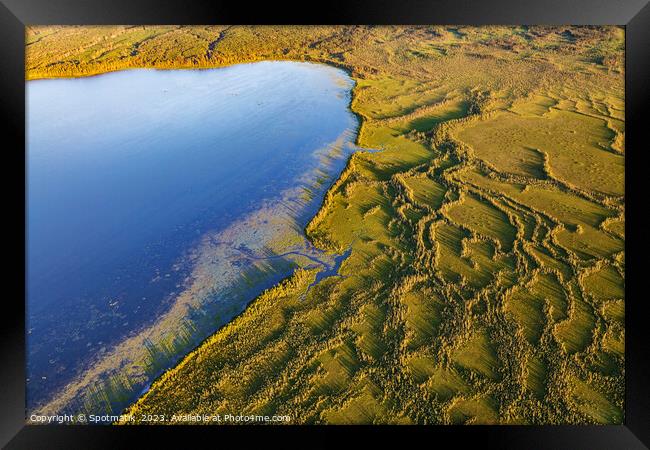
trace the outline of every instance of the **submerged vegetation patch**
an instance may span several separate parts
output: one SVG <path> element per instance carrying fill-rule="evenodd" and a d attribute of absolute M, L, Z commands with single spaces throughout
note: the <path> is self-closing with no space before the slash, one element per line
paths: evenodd
<path fill-rule="evenodd" d="M 27 78 L 87 75 L 132 67 L 209 67 L 266 59 L 312 60 L 347 68 L 356 81 L 351 108 L 362 120 L 357 144 L 382 152 L 354 154 L 306 230 L 308 238 L 320 249 L 335 253 L 351 249 L 337 276 L 324 278 L 309 289 L 316 274 L 299 268 L 290 279 L 260 295 L 243 313 L 158 379 L 144 396 L 126 411 L 138 414 L 287 414 L 293 423 L 374 423 L 501 424 L 622 423 L 624 407 L 624 51 L 624 31 L 618 27 L 245 27 L 29 27 L 27 34 Z"/>

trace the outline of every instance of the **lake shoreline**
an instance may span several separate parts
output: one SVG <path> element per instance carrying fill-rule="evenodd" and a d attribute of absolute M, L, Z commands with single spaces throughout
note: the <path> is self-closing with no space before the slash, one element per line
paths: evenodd
<path fill-rule="evenodd" d="M 26 77 L 25 81 L 33 81 L 53 79 L 73 79 L 95 77 L 117 72 L 142 69 L 163 71 L 168 70 L 206 70 L 223 68 L 246 64 L 252 64 L 260 62 L 290 62 L 319 64 L 336 68 L 342 70 L 355 82 L 350 92 L 350 101 L 348 107 L 349 111 L 356 116 L 359 123 L 356 134 L 355 145 L 359 146 L 359 138 L 364 122 L 368 121 L 368 118 L 352 108 L 357 92 L 358 81 L 361 79 L 356 73 L 357 69 L 353 66 L 336 62 L 329 59 L 324 59 L 306 58 L 302 59 L 292 58 L 263 58 L 261 59 L 244 59 L 234 63 L 211 65 L 162 65 L 148 64 L 130 66 L 125 64 L 124 67 L 119 67 L 112 69 L 105 69 L 72 75 L 58 76 L 44 74 L 40 75 L 36 70 L 30 71 L 26 69 Z M 37 75 L 30 76 L 30 72 L 37 72 Z"/>
<path fill-rule="evenodd" d="M 332 173 L 326 186 L 320 186 L 321 191 L 320 200 L 312 213 L 308 215 L 302 226 L 302 234 L 307 243 L 315 247 L 306 231 L 309 224 L 325 205 L 327 193 L 336 186 L 340 178 L 349 165 L 352 155 L 357 152 L 369 150 L 357 146 L 362 122 L 361 115 L 352 110 L 352 104 L 354 100 L 354 91 L 357 86 L 357 81 L 350 76 L 350 71 L 344 70 L 345 74 L 353 81 L 352 85 L 348 91 L 349 95 L 349 101 L 346 105 L 347 110 L 356 120 L 353 133 L 353 141 L 354 147 L 345 157 L 345 165 L 338 171 Z M 249 308 L 260 296 L 294 276 L 293 272 L 289 275 L 279 280 L 260 294 L 251 299 L 242 310 L 194 346 L 187 352 L 179 354 L 178 358 L 168 369 L 149 381 L 143 392 L 147 392 L 154 383 L 168 371 L 172 370 L 177 366 L 190 354 L 202 345 L 206 340 L 232 322 Z M 217 69 L 248 64 L 254 64 L 259 61 L 254 61 L 249 63 L 239 63 L 226 66 L 203 68 L 199 70 Z M 105 75 L 120 71 L 139 70 L 139 68 L 126 68 L 113 71 L 88 75 L 93 76 Z M 322 65 L 328 67 L 342 71 L 341 67 L 309 61 L 290 61 L 297 62 Z M 36 407 L 36 410 L 47 407 L 52 402 L 56 403 L 57 394 L 52 399 Z M 80 77 L 61 77 L 41 78 L 33 80 L 61 78 L 83 78 L 88 77 L 85 75 Z M 176 70 L 172 68 L 162 69 L 150 67 L 146 70 Z M 264 60 L 272 62 L 287 62 L 287 60 Z M 136 397 L 135 401 L 142 397 L 142 393 Z M 311 199 L 310 203 L 319 199 Z M 88 367 L 94 366 L 91 362 Z M 75 378 L 82 376 L 84 372 Z"/>
<path fill-rule="evenodd" d="M 255 301 L 166 378 L 162 378 L 127 411 L 135 414 L 133 424 L 145 424 L 151 415 L 182 416 L 175 424 L 198 423 L 184 414 L 286 414 L 292 424 L 618 424 L 625 418 L 626 305 L 625 284 L 625 30 L 619 26 L 365 26 L 198 26 L 164 25 L 156 26 L 35 26 L 26 28 L 26 76 L 62 76 L 142 66 L 158 69 L 215 67 L 261 59 L 317 62 L 342 68 L 356 81 L 349 108 L 358 120 L 357 144 L 382 150 L 381 154 L 351 156 L 329 203 L 321 205 L 310 237 L 332 253 L 354 244 L 337 277 L 326 278 L 301 299 L 315 274 L 302 272 Z"/>

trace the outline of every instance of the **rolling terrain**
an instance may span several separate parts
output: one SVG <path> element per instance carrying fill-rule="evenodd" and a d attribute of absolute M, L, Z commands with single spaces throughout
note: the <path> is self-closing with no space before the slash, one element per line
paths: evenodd
<path fill-rule="evenodd" d="M 305 231 L 312 244 L 333 253 L 351 252 L 336 276 L 324 278 L 311 287 L 317 272 L 303 269 L 254 300 L 244 312 L 159 378 L 127 412 L 135 414 L 289 414 L 292 423 L 534 424 L 622 423 L 624 418 L 625 203 L 624 31 L 618 27 L 207 27 L 36 27 L 27 29 L 27 79 L 80 76 L 138 67 L 171 68 L 203 68 L 270 59 L 306 60 L 345 67 L 356 81 L 350 106 L 361 122 L 356 143 L 381 152 L 354 154 Z"/>

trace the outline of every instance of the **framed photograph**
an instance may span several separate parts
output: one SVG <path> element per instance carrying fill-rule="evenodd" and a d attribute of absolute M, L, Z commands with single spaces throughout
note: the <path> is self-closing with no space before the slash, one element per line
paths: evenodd
<path fill-rule="evenodd" d="M 261 433 L 269 444 L 310 439 L 327 448 L 357 437 L 365 442 L 408 439 L 492 448 L 643 449 L 650 445 L 650 403 L 646 316 L 642 313 L 644 176 L 642 123 L 649 96 L 650 7 L 643 1 L 513 2 L 334 2 L 303 11 L 273 4 L 261 7 L 228 3 L 31 1 L 5 1 L 1 7 L 2 109 L 5 131 L 6 217 L 8 249 L 3 344 L 1 444 L 9 449 L 130 447 L 136 435 L 186 435 L 218 442 L 230 435 L 242 443 Z"/>

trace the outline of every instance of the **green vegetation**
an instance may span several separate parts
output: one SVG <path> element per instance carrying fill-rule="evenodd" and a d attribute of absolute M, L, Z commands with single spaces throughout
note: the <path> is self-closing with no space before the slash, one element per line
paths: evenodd
<path fill-rule="evenodd" d="M 81 76 L 134 67 L 181 68 L 211 67 L 267 59 L 307 60 L 345 67 L 356 81 L 351 108 L 362 120 L 357 143 L 383 152 L 354 154 L 305 232 L 316 245 L 332 253 L 352 248 L 337 277 L 326 278 L 308 290 L 316 274 L 298 269 L 293 277 L 254 300 L 250 307 L 165 374 L 127 411 L 136 414 L 288 414 L 294 423 L 622 423 L 624 406 L 624 31 L 616 27 L 36 27 L 27 31 L 27 78 Z"/>

